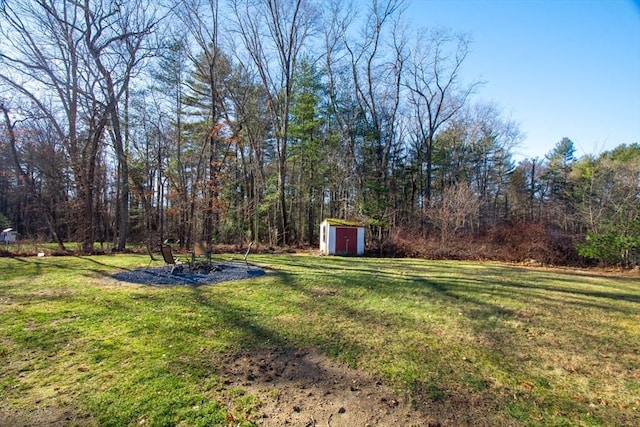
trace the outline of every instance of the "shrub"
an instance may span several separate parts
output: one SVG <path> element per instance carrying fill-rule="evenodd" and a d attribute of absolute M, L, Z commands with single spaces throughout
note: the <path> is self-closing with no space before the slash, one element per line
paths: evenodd
<path fill-rule="evenodd" d="M 613 229 L 607 231 L 602 233 L 589 232 L 585 242 L 577 244 L 576 246 L 581 256 L 594 259 L 603 265 L 616 265 L 628 267 L 638 263 L 638 255 L 640 251 L 640 237 L 634 236 L 623 235 Z"/>

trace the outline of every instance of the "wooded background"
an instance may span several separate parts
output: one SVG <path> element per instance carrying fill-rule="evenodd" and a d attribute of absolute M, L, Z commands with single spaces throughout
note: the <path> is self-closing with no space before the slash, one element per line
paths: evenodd
<path fill-rule="evenodd" d="M 251 241 L 271 246 L 317 245 L 320 221 L 326 217 L 356 219 L 366 223 L 368 248 L 379 255 L 476 258 L 570 264 L 590 262 L 629 266 L 637 264 L 640 244 L 639 197 L 640 147 L 636 141 L 621 141 L 618 149 L 576 159 L 573 141 L 563 137 L 543 159 L 513 160 L 514 150 L 523 139 L 517 125 L 493 104 L 474 99 L 481 82 L 464 82 L 459 75 L 471 50 L 471 37 L 442 29 L 409 30 L 402 0 L 371 0 L 352 7 L 340 0 L 166 0 L 162 2 L 147 0 L 0 0 L 0 227 L 15 227 L 23 238 L 57 241 L 62 251 L 66 242 L 79 241 L 82 253 L 94 252 L 96 242 L 109 242 L 115 250 L 125 250 L 128 242 L 146 243 L 152 247 L 171 237 L 187 248 L 195 241 L 241 244 Z"/>

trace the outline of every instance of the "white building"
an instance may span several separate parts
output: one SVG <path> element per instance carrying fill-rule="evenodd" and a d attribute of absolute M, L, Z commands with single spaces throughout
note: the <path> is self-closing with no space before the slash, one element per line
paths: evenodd
<path fill-rule="evenodd" d="M 365 232 L 364 225 L 353 221 L 347 221 L 338 219 L 328 218 L 320 224 L 320 250 L 321 254 L 330 255 L 363 255 L 365 250 Z"/>
<path fill-rule="evenodd" d="M 12 244 L 16 243 L 17 237 L 17 232 L 15 231 L 11 228 L 3 229 L 0 233 L 0 243 L 5 244 Z"/>

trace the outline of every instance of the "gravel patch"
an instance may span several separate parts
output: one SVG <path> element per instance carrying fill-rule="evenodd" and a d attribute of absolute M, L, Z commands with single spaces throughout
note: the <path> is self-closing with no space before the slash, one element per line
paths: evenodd
<path fill-rule="evenodd" d="M 249 266 L 224 263 L 215 265 L 219 267 L 209 273 L 201 272 L 193 272 L 185 268 L 181 270 L 176 269 L 171 273 L 171 266 L 167 266 L 132 270 L 118 273 L 111 276 L 115 279 L 121 281 L 138 284 L 153 285 L 178 285 L 199 286 L 234 280 L 241 280 L 261 276 L 265 274 L 264 270 L 258 267 L 250 265 Z"/>

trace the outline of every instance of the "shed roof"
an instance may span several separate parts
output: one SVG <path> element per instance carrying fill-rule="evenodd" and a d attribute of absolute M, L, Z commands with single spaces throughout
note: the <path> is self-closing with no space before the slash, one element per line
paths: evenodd
<path fill-rule="evenodd" d="M 325 221 L 331 226 L 335 226 L 356 227 L 365 227 L 363 226 L 365 225 L 360 222 L 352 220 L 348 220 L 332 218 L 326 218 Z"/>

